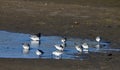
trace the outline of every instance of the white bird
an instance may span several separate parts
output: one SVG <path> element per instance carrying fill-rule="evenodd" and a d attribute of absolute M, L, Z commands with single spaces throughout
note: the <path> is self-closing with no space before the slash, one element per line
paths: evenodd
<path fill-rule="evenodd" d="M 54 45 L 57 50 L 62 51 L 64 50 L 64 45 L 63 47 L 60 43 L 60 45 Z"/>
<path fill-rule="evenodd" d="M 67 39 L 65 37 L 61 39 L 62 44 L 61 45 L 61 46 L 66 47 L 66 43 Z"/>
<path fill-rule="evenodd" d="M 39 41 L 41 36 L 41 33 L 37 33 L 39 34 L 32 35 L 31 34 L 30 39 L 34 41 Z"/>
<path fill-rule="evenodd" d="M 24 50 L 29 50 L 30 48 L 30 47 L 29 43 L 23 43 L 22 47 L 23 47 Z"/>
<path fill-rule="evenodd" d="M 55 59 L 59 59 L 62 58 L 63 51 L 55 50 L 57 51 L 53 51 L 52 54 L 52 56 L 53 54 Z"/>
<path fill-rule="evenodd" d="M 41 50 L 37 49 L 35 53 L 37 53 L 35 54 L 39 56 L 42 55 L 44 52 Z"/>
<path fill-rule="evenodd" d="M 98 35 L 96 38 L 97 43 L 98 42 L 99 43 L 101 39 Z"/>
<path fill-rule="evenodd" d="M 79 46 L 81 45 L 75 45 L 75 47 L 78 52 L 82 52 L 82 47 Z"/>
<path fill-rule="evenodd" d="M 56 50 L 57 51 L 53 51 L 52 54 L 56 56 L 60 56 L 64 53 L 62 51 Z"/>
<path fill-rule="evenodd" d="M 62 44 L 60 44 L 54 45 L 57 50 L 62 51 L 63 51 L 66 46 L 66 38 L 62 38 L 61 40 Z"/>
<path fill-rule="evenodd" d="M 88 47 L 89 48 L 87 43 L 83 43 L 82 45 L 83 49 L 83 51 L 88 51 Z"/>
<path fill-rule="evenodd" d="M 67 38 L 66 40 L 66 38 L 62 38 L 61 41 L 62 43 L 66 43 Z"/>
<path fill-rule="evenodd" d="M 100 42 L 101 38 L 98 36 L 96 37 L 97 45 L 95 46 L 98 50 L 100 47 Z"/>
<path fill-rule="evenodd" d="M 82 46 L 83 48 L 88 49 L 89 48 L 87 43 L 83 43 Z"/>

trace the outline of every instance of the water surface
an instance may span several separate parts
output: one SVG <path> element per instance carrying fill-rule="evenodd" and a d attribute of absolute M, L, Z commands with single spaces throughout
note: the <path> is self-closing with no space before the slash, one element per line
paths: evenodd
<path fill-rule="evenodd" d="M 89 59 L 89 54 L 92 52 L 97 53 L 95 52 L 100 53 L 107 53 L 109 51 L 115 51 L 120 52 L 120 49 L 114 49 L 110 48 L 110 47 L 109 43 L 104 41 L 100 42 L 101 47 L 100 49 L 96 49 L 95 47 L 98 43 L 95 40 L 85 39 L 84 40 L 79 38 L 68 38 L 68 41 L 67 39 L 65 50 L 61 53 L 64 53 L 60 56 L 59 57 L 57 56 L 52 55 L 52 52 L 56 51 L 56 47 L 55 49 L 54 45 L 59 44 L 61 44 L 61 41 L 60 41 L 62 37 L 58 36 L 41 36 L 41 38 L 40 42 L 36 41 L 31 41 L 29 37 L 31 35 L 29 34 L 17 33 L 13 33 L 4 31 L 0 31 L 0 58 L 30 58 L 28 59 L 32 58 L 36 58 L 51 59 L 73 59 L 84 60 Z M 89 51 L 87 52 L 79 53 L 75 48 L 75 44 L 73 43 L 81 44 L 85 42 L 87 42 L 89 46 Z M 23 45 L 21 44 L 26 42 L 30 44 L 30 49 L 29 51 L 23 50 L 22 46 Z M 39 49 L 45 52 L 44 53 L 44 54 L 40 56 L 37 56 L 35 53 L 35 52 L 38 48 Z"/>

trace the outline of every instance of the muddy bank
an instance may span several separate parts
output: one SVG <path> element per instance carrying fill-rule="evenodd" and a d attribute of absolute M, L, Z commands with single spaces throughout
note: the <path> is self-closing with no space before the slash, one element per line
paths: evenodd
<path fill-rule="evenodd" d="M 19 70 L 34 70 L 32 69 L 38 70 L 42 69 L 47 70 L 57 70 L 55 69 L 60 70 L 78 70 L 76 69 L 89 70 L 87 69 L 92 70 L 119 70 L 119 63 L 120 63 L 118 55 L 120 55 L 120 54 L 113 53 L 112 56 L 108 56 L 108 54 L 101 54 L 97 55 L 93 53 L 93 55 L 91 52 L 89 60 L 82 61 L 76 60 L 62 60 L 46 59 L 48 60 L 44 59 L 0 59 L 0 64 L 1 68 L 0 69 L 6 70 L 10 69 L 14 70 L 12 69 Z"/>
<path fill-rule="evenodd" d="M 117 43 L 112 46 L 114 47 L 118 47 L 120 39 L 119 35 L 120 35 L 120 13 L 119 6 L 115 6 L 113 5 L 115 7 L 110 6 L 108 7 L 103 5 L 99 6 L 94 6 L 87 4 L 89 5 L 82 5 L 79 1 L 78 4 L 74 3 L 66 3 L 68 2 L 62 3 L 63 2 L 57 3 L 53 1 L 49 2 L 49 0 L 44 1 L 40 1 L 36 0 L 37 1 L 28 0 L 24 0 L 20 1 L 16 0 L 8 1 L 10 0 L 6 0 L 4 1 L 0 1 L 0 29 L 9 31 L 27 33 L 31 33 L 31 34 L 40 32 L 44 35 L 57 35 L 71 37 L 87 38 L 94 39 L 95 37 L 99 35 L 100 36 L 104 39 L 113 43 Z M 104 2 L 107 4 L 110 4 L 106 2 Z M 76 0 L 75 2 L 77 2 Z"/>

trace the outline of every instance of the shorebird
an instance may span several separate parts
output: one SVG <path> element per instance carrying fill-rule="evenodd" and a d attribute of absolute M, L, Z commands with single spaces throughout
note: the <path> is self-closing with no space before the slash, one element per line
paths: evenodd
<path fill-rule="evenodd" d="M 83 43 L 82 45 L 83 51 L 88 51 L 88 47 L 89 48 L 87 43 Z"/>
<path fill-rule="evenodd" d="M 62 38 L 61 41 L 62 43 L 66 43 L 67 39 L 66 37 Z"/>
<path fill-rule="evenodd" d="M 64 46 L 60 44 L 61 45 L 54 45 L 57 50 L 62 51 L 64 50 Z"/>
<path fill-rule="evenodd" d="M 95 46 L 98 50 L 100 47 L 100 42 L 101 38 L 98 36 L 96 37 L 97 45 Z"/>
<path fill-rule="evenodd" d="M 62 44 L 61 45 L 61 46 L 66 47 L 66 44 L 67 38 L 65 37 L 61 39 Z"/>
<path fill-rule="evenodd" d="M 101 39 L 98 35 L 96 38 L 97 43 L 98 42 L 99 43 Z"/>
<path fill-rule="evenodd" d="M 60 44 L 54 45 L 57 50 L 62 51 L 63 51 L 66 46 L 66 38 L 62 38 L 61 40 L 62 44 Z"/>
<path fill-rule="evenodd" d="M 62 51 L 56 50 L 57 51 L 53 51 L 52 54 L 56 56 L 60 56 L 64 53 Z"/>
<path fill-rule="evenodd" d="M 37 49 L 35 53 L 37 54 L 35 55 L 41 56 L 44 52 L 41 50 Z"/>
<path fill-rule="evenodd" d="M 30 48 L 30 47 L 29 43 L 23 43 L 22 47 L 23 47 L 24 50 L 29 50 Z"/>
<path fill-rule="evenodd" d="M 30 39 L 34 41 L 39 41 L 41 36 L 41 33 L 37 33 L 39 34 L 32 35 L 31 34 Z"/>
<path fill-rule="evenodd" d="M 56 59 L 60 59 L 62 54 L 63 54 L 63 52 L 58 50 L 55 51 L 54 52 L 53 50 L 52 55 L 54 55 Z"/>
<path fill-rule="evenodd" d="M 79 45 L 75 45 L 76 50 L 81 53 L 83 50 L 83 48 Z"/>

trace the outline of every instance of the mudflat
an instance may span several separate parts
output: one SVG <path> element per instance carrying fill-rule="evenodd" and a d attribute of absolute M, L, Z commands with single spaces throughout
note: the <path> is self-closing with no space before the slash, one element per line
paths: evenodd
<path fill-rule="evenodd" d="M 119 38 L 120 32 L 120 1 L 118 0 L 105 0 L 107 1 L 101 0 L 74 0 L 59 0 L 61 1 L 53 0 L 0 0 L 0 30 L 4 30 L 13 32 L 28 33 L 32 34 L 40 32 L 44 35 L 54 35 L 70 37 L 83 38 L 83 39 L 87 38 L 91 39 L 95 39 L 96 36 L 100 36 L 105 40 L 111 42 L 111 47 L 114 48 L 120 48 L 120 36 Z M 9 70 L 7 69 L 14 70 L 34 70 L 32 69 L 38 70 L 42 69 L 43 70 L 90 70 L 118 70 L 120 69 L 119 64 L 120 66 L 120 53 L 112 53 L 112 56 L 108 56 L 108 54 L 101 54 L 97 55 L 93 53 L 89 55 L 91 59 L 83 61 L 73 60 L 55 60 L 51 59 L 47 60 L 43 59 L 7 59 L 1 58 L 0 61 L 0 69 L 3 70 Z"/>

